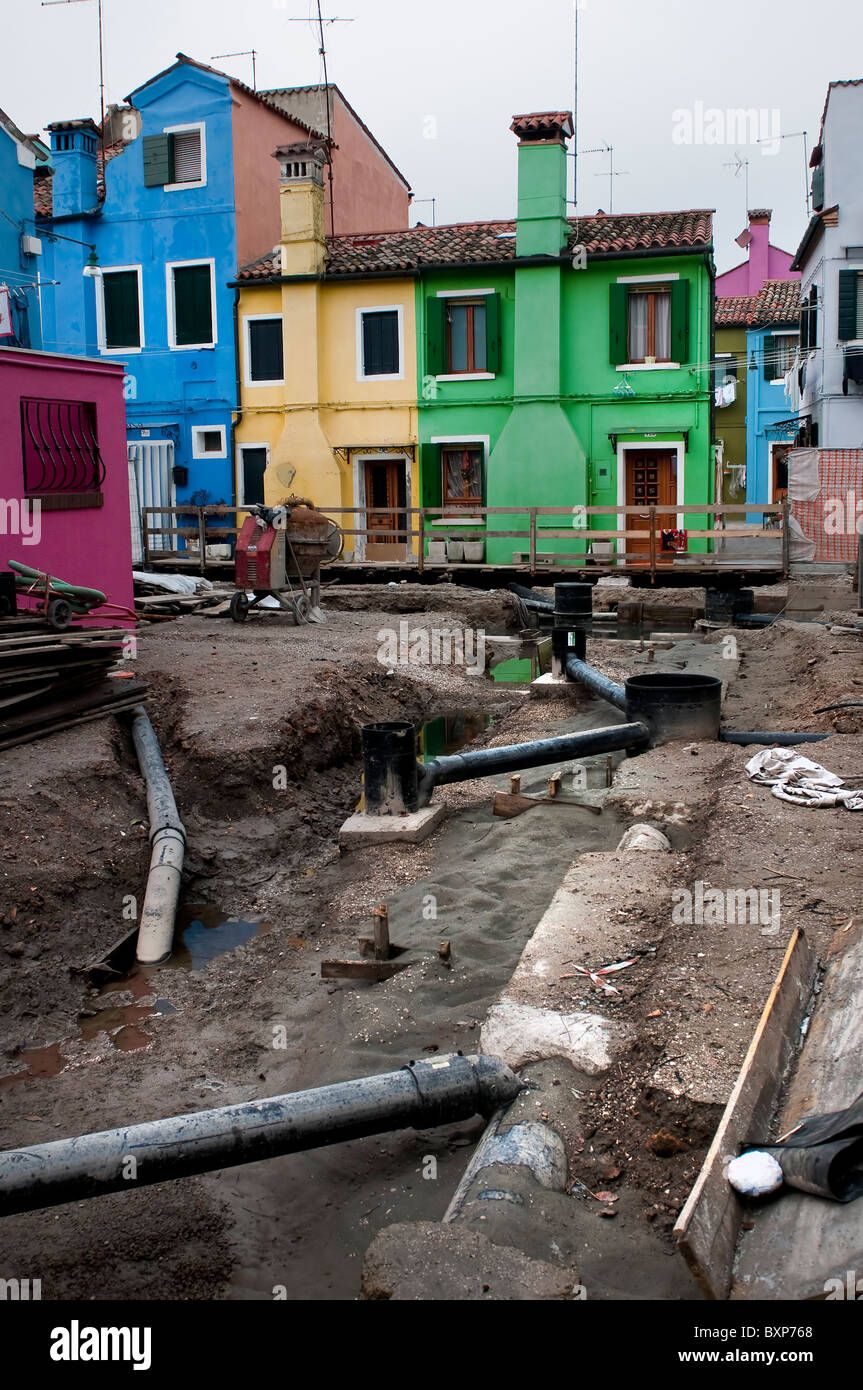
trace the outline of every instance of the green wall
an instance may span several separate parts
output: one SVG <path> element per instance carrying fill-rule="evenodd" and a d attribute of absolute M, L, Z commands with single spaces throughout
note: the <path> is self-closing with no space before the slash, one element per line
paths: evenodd
<path fill-rule="evenodd" d="M 584 270 L 551 261 L 546 265 L 426 274 L 417 283 L 421 487 L 424 506 L 441 506 L 440 446 L 430 443 L 434 437 L 490 437 L 484 500 L 489 507 L 611 505 L 618 504 L 618 458 L 611 434 L 623 444 L 686 442 L 683 503 L 701 504 L 713 502 L 714 472 L 711 432 L 712 383 L 709 367 L 713 297 L 711 278 L 703 257 L 694 255 L 606 260 L 590 257 Z M 500 298 L 500 368 L 493 381 L 430 382 L 427 349 L 427 301 L 440 293 L 467 289 L 493 289 Z M 679 368 L 622 372 L 612 363 L 611 318 L 619 277 L 678 277 L 672 284 L 689 286 L 675 293 L 682 306 L 676 342 L 687 341 Z M 488 540 L 487 561 L 511 564 L 514 550 L 527 551 L 528 541 Z M 577 530 L 573 540 L 539 540 L 538 550 L 562 554 L 583 551 L 584 542 Z M 567 517 L 539 518 L 540 529 L 565 529 Z M 615 516 L 591 518 L 591 529 L 611 529 L 617 525 Z M 706 529 L 706 517 L 689 514 L 683 523 L 692 529 Z M 489 523 L 489 529 L 517 528 L 516 520 L 501 518 Z M 627 381 L 633 394 L 622 399 L 613 393 Z M 691 540 L 690 551 L 705 550 L 708 542 Z"/>

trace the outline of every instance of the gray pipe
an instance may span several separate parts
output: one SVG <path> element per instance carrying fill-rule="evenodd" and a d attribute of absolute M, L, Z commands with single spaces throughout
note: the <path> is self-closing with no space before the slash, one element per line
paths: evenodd
<path fill-rule="evenodd" d="M 522 1088 L 520 1080 L 501 1060 L 480 1055 L 467 1057 L 457 1054 L 409 1064 L 398 1071 L 292 1094 L 130 1126 L 0 1153 L 0 1215 L 9 1215 L 311 1149 L 402 1128 L 420 1129 L 465 1120 L 478 1113 L 488 1116 L 515 1098 Z"/>
<path fill-rule="evenodd" d="M 739 745 L 794 746 L 800 744 L 813 743 L 826 740 L 830 735 L 826 733 L 766 732 L 750 732 L 722 731 L 719 736 L 719 740 L 727 743 Z"/>
<path fill-rule="evenodd" d="M 508 590 L 521 599 L 525 606 L 552 613 L 556 605 L 553 600 L 538 595 L 534 592 L 516 583 L 509 583 Z"/>
<path fill-rule="evenodd" d="M 569 679 L 580 683 L 596 695 L 625 712 L 627 708 L 627 698 L 625 688 L 611 680 L 585 661 L 573 656 L 566 660 L 566 672 Z"/>
<path fill-rule="evenodd" d="M 647 745 L 650 736 L 647 726 L 638 721 L 515 745 L 471 751 L 439 758 L 418 766 L 420 805 L 427 805 L 435 786 L 539 766 L 566 759 L 583 757 Z"/>
<path fill-rule="evenodd" d="M 180 818 L 157 738 L 144 707 L 136 706 L 133 712 L 132 736 L 141 771 L 146 780 L 151 859 L 139 929 L 136 955 L 139 962 L 156 965 L 171 955 L 184 858 L 185 830 Z"/>

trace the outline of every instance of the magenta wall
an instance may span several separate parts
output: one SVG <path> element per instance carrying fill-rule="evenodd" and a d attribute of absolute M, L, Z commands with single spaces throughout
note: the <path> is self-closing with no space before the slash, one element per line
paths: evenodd
<path fill-rule="evenodd" d="M 0 569 L 6 569 L 11 558 L 70 582 L 102 590 L 112 604 L 133 607 L 130 509 L 126 436 L 126 412 L 123 391 L 124 365 L 39 352 L 0 348 Z M 22 536 L 9 533 L 9 501 L 24 499 L 23 451 L 20 401 L 24 398 L 94 403 L 99 447 L 106 473 L 102 486 L 103 506 L 63 511 L 41 511 L 41 534 L 38 544 L 24 544 Z M 111 623 L 121 625 L 121 615 L 108 615 Z"/>
<path fill-rule="evenodd" d="M 769 244 L 769 224 L 750 223 L 749 230 L 752 235 L 748 260 L 717 277 L 715 292 L 718 298 L 758 294 L 766 280 L 800 280 L 800 272 L 789 270 L 793 260 L 793 255 Z"/>

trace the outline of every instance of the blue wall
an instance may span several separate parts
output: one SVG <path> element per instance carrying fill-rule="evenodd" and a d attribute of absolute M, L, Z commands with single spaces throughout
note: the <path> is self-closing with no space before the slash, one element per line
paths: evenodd
<path fill-rule="evenodd" d="M 237 401 L 233 314 L 234 292 L 225 288 L 237 272 L 231 94 L 227 79 L 183 64 L 132 95 L 143 122 L 142 133 L 106 166 L 106 201 L 95 215 L 52 219 L 51 225 L 59 234 L 95 244 L 100 268 L 142 266 L 143 349 L 105 353 L 111 360 L 127 362 L 127 413 L 130 441 L 140 438 L 175 440 L 175 464 L 189 468 L 188 483 L 175 488 L 178 503 L 202 491 L 206 502 L 231 502 L 233 493 L 231 420 Z M 99 281 L 82 276 L 89 249 L 57 240 L 52 249 L 56 286 L 50 337 L 58 339 L 60 350 L 99 356 L 96 308 Z M 216 303 L 216 347 L 209 349 L 171 349 L 168 344 L 168 262 L 213 259 Z M 144 185 L 143 137 L 174 126 L 205 122 L 207 182 L 204 187 L 172 190 Z M 192 427 L 223 427 L 225 445 L 222 457 L 192 458 Z M 66 155 L 56 152 L 55 190 Z"/>
<path fill-rule="evenodd" d="M 6 283 L 12 293 L 14 338 L 7 337 L 0 339 L 0 345 L 41 348 L 42 342 L 38 293 L 35 286 L 37 274 L 44 271 L 43 258 L 21 254 L 21 234 L 33 235 L 35 231 L 33 220 L 33 157 L 0 125 L 0 214 L 0 278 L 0 283 Z M 19 163 L 19 150 L 24 161 Z M 43 294 L 50 295 L 50 289 Z"/>
<path fill-rule="evenodd" d="M 754 358 L 758 369 L 746 369 L 746 412 L 747 501 L 767 503 L 769 498 L 770 443 L 792 442 L 795 433 L 768 432 L 769 428 L 793 414 L 782 383 L 775 384 L 765 378 L 763 364 L 766 352 L 770 350 L 772 331 L 761 329 L 747 331 L 747 363 Z M 790 327 L 773 331 L 790 332 L 795 330 Z"/>

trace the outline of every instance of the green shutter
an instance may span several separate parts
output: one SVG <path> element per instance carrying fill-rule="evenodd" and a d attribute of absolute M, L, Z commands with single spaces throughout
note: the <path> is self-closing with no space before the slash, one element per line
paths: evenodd
<path fill-rule="evenodd" d="M 812 206 L 814 211 L 820 211 L 824 205 L 824 168 L 823 163 L 814 168 L 812 177 L 811 190 Z"/>
<path fill-rule="evenodd" d="M 442 507 L 441 449 L 439 445 L 423 444 L 419 446 L 420 468 L 420 493 L 421 505 L 425 507 Z M 427 528 L 427 539 L 434 539 L 434 531 Z"/>
<path fill-rule="evenodd" d="M 138 275 L 136 271 L 114 272 L 105 271 L 102 278 L 105 325 L 105 346 L 110 349 L 141 348 L 141 333 L 139 317 Z"/>
<path fill-rule="evenodd" d="M 446 300 L 435 296 L 429 296 L 426 302 L 426 374 L 434 376 L 443 375 L 446 370 L 446 360 L 445 347 L 446 343 L 445 320 Z"/>
<path fill-rule="evenodd" d="M 857 337 L 857 315 L 858 271 L 850 269 L 842 269 L 839 273 L 838 308 L 838 336 L 840 340 L 853 339 Z"/>
<path fill-rule="evenodd" d="M 689 281 L 685 279 L 672 282 L 671 291 L 671 357 L 673 362 L 684 363 L 688 361 L 689 353 Z"/>
<path fill-rule="evenodd" d="M 161 186 L 172 183 L 174 178 L 173 159 L 173 136 L 165 134 L 144 136 L 143 144 L 144 182 L 146 187 Z"/>
<path fill-rule="evenodd" d="M 211 275 L 209 264 L 174 267 L 175 340 L 176 346 L 204 345 L 211 343 L 214 339 L 212 316 Z"/>
<path fill-rule="evenodd" d="M 610 332 L 609 352 L 610 362 L 613 366 L 625 364 L 628 360 L 628 285 L 615 283 L 610 286 L 609 328 Z"/>
<path fill-rule="evenodd" d="M 769 382 L 774 379 L 775 365 L 774 337 L 771 335 L 765 335 L 762 341 L 763 345 L 763 357 L 762 366 L 764 379 Z"/>
<path fill-rule="evenodd" d="M 501 303 L 499 294 L 495 293 L 486 297 L 487 363 L 486 369 L 489 373 L 498 374 L 501 368 Z"/>

